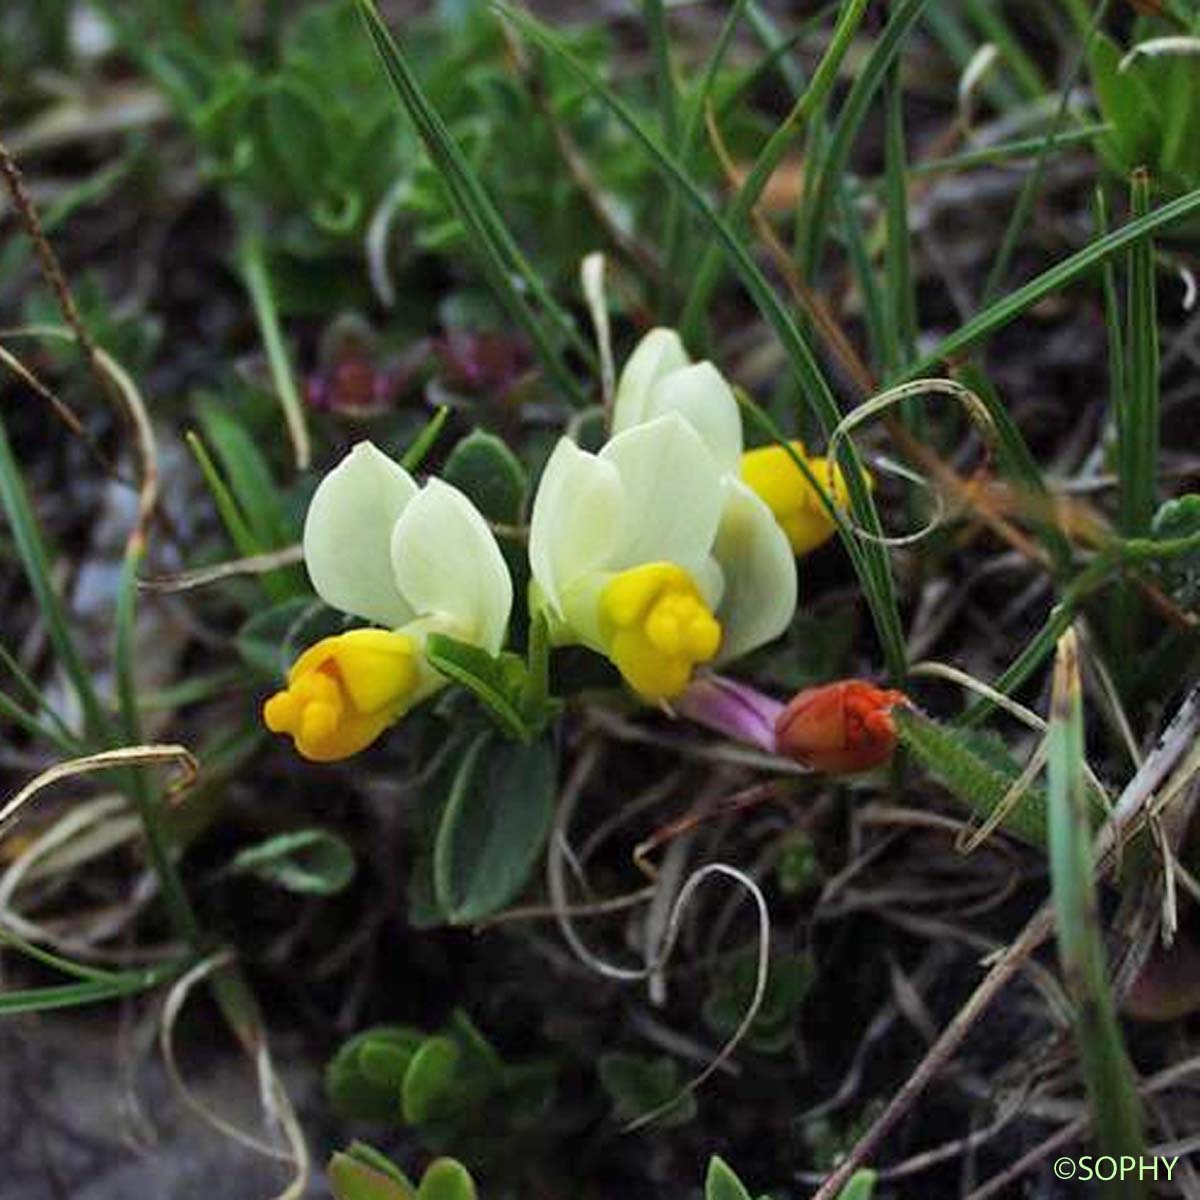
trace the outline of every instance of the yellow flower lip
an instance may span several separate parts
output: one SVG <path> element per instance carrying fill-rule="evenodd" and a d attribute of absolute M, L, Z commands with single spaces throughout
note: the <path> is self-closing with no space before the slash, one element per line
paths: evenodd
<path fill-rule="evenodd" d="M 675 563 L 647 563 L 621 572 L 608 581 L 600 595 L 600 626 L 607 653 L 631 687 L 646 700 L 672 699 L 686 688 L 695 666 L 712 660 L 720 648 L 722 628 L 706 605 L 692 577 Z"/>
<path fill-rule="evenodd" d="M 360 629 L 323 639 L 308 649 L 296 660 L 289 672 L 287 686 L 268 699 L 263 706 L 263 720 L 270 731 L 290 735 L 299 754 L 312 761 L 325 762 L 343 759 L 364 749 L 406 711 L 418 686 L 417 645 L 411 636 L 382 629 Z"/>
<path fill-rule="evenodd" d="M 794 553 L 799 556 L 809 553 L 828 541 L 837 528 L 817 491 L 803 474 L 784 446 L 776 444 L 745 452 L 741 460 L 741 478 L 768 506 L 787 536 Z M 843 508 L 848 504 L 848 494 L 841 468 L 824 457 L 809 457 L 802 442 L 792 440 L 789 444 L 794 453 L 806 461 L 814 477 L 830 497 L 836 507 Z M 870 476 L 865 480 L 870 487 Z"/>

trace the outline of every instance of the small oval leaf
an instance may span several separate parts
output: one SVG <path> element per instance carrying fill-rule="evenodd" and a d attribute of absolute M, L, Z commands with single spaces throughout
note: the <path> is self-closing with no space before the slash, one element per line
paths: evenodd
<path fill-rule="evenodd" d="M 435 1036 L 426 1039 L 414 1055 L 404 1079 L 402 1090 L 402 1113 L 406 1123 L 416 1125 L 453 1117 L 461 1109 L 462 1093 L 458 1078 L 458 1069 L 461 1051 L 453 1039 L 443 1036 Z"/>
<path fill-rule="evenodd" d="M 442 473 L 443 478 L 466 494 L 485 517 L 499 523 L 514 524 L 519 520 L 527 484 L 524 468 L 506 444 L 496 436 L 477 428 L 458 442 L 448 458 Z"/>
<path fill-rule="evenodd" d="M 435 839 L 434 878 L 437 901 L 451 923 L 468 923 L 494 912 L 514 898 L 525 885 L 547 835 L 553 811 L 556 759 L 553 743 L 545 737 L 528 744 L 509 742 L 485 733 L 471 746 L 456 778 Z"/>
<path fill-rule="evenodd" d="M 334 1200 L 415 1200 L 417 1194 L 412 1188 L 345 1153 L 339 1152 L 333 1155 L 327 1169 L 327 1175 Z"/>
<path fill-rule="evenodd" d="M 448 1158 L 439 1158 L 430 1164 L 422 1178 L 416 1200 L 477 1200 L 477 1192 L 472 1178 L 463 1165 L 455 1160 Z"/>
<path fill-rule="evenodd" d="M 705 1185 L 705 1200 L 751 1200 L 749 1193 L 733 1171 L 720 1157 L 714 1155 L 710 1160 Z"/>
<path fill-rule="evenodd" d="M 279 835 L 240 851 L 227 868 L 232 873 L 250 874 L 290 892 L 313 895 L 332 895 L 344 890 L 354 878 L 355 860 L 349 847 L 342 839 L 326 831 L 314 829 L 306 829 Z"/>

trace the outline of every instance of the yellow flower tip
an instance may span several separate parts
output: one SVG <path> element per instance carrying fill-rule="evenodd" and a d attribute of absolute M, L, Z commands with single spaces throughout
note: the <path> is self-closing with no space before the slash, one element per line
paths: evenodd
<path fill-rule="evenodd" d="M 601 626 L 610 658 L 633 689 L 646 700 L 671 699 L 686 689 L 695 666 L 712 660 L 720 647 L 722 628 L 706 605 L 691 575 L 672 563 L 650 563 L 621 572 L 608 582 L 600 597 Z"/>
<path fill-rule="evenodd" d="M 836 527 L 815 490 L 783 445 L 771 445 L 744 453 L 741 462 L 741 478 L 767 505 L 784 531 L 795 554 L 800 557 L 819 547 L 834 534 Z M 790 442 L 792 450 L 805 461 L 815 479 L 829 490 L 835 506 L 843 509 L 848 503 L 848 492 L 840 467 L 824 458 L 808 456 L 802 443 Z"/>
<path fill-rule="evenodd" d="M 263 721 L 271 732 L 290 735 L 298 752 L 307 759 L 320 762 L 340 760 L 365 749 L 408 708 L 418 684 L 417 648 L 411 636 L 379 629 L 361 629 L 321 640 L 302 654 L 289 671 L 287 687 L 268 699 L 263 706 Z"/>

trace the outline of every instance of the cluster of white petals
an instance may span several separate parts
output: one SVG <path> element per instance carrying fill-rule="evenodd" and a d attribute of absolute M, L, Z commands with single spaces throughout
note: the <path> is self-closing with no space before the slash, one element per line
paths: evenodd
<path fill-rule="evenodd" d="M 611 659 L 634 691 L 649 701 L 667 701 L 684 692 L 697 670 L 729 661 L 773 640 L 785 630 L 795 610 L 798 583 L 792 548 L 771 509 L 739 476 L 743 453 L 740 414 L 731 388 L 711 362 L 691 363 L 675 332 L 658 328 L 643 338 L 621 373 L 614 404 L 611 439 L 595 454 L 562 437 L 546 464 L 533 504 L 530 525 L 531 609 L 546 613 L 554 642 L 586 645 Z M 425 639 L 442 632 L 496 655 L 504 644 L 512 603 L 512 581 L 490 526 L 464 494 L 436 477 L 419 487 L 406 470 L 368 442 L 362 442 L 323 478 L 312 499 L 304 526 L 304 559 L 315 591 L 327 604 L 375 626 L 331 637 L 306 651 L 289 672 L 288 687 L 269 700 L 264 713 L 271 728 L 291 735 L 302 754 L 321 761 L 351 754 L 447 682 L 424 658 Z"/>

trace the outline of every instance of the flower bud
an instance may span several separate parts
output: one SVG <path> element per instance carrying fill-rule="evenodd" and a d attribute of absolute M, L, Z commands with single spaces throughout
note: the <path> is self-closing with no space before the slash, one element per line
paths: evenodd
<path fill-rule="evenodd" d="M 862 680 L 846 680 L 799 691 L 778 716 L 775 726 L 776 751 L 814 770 L 830 774 L 853 774 L 867 771 L 886 763 L 893 753 L 897 739 L 897 731 L 891 715 L 893 708 L 911 703 L 902 691 L 881 689 Z"/>

